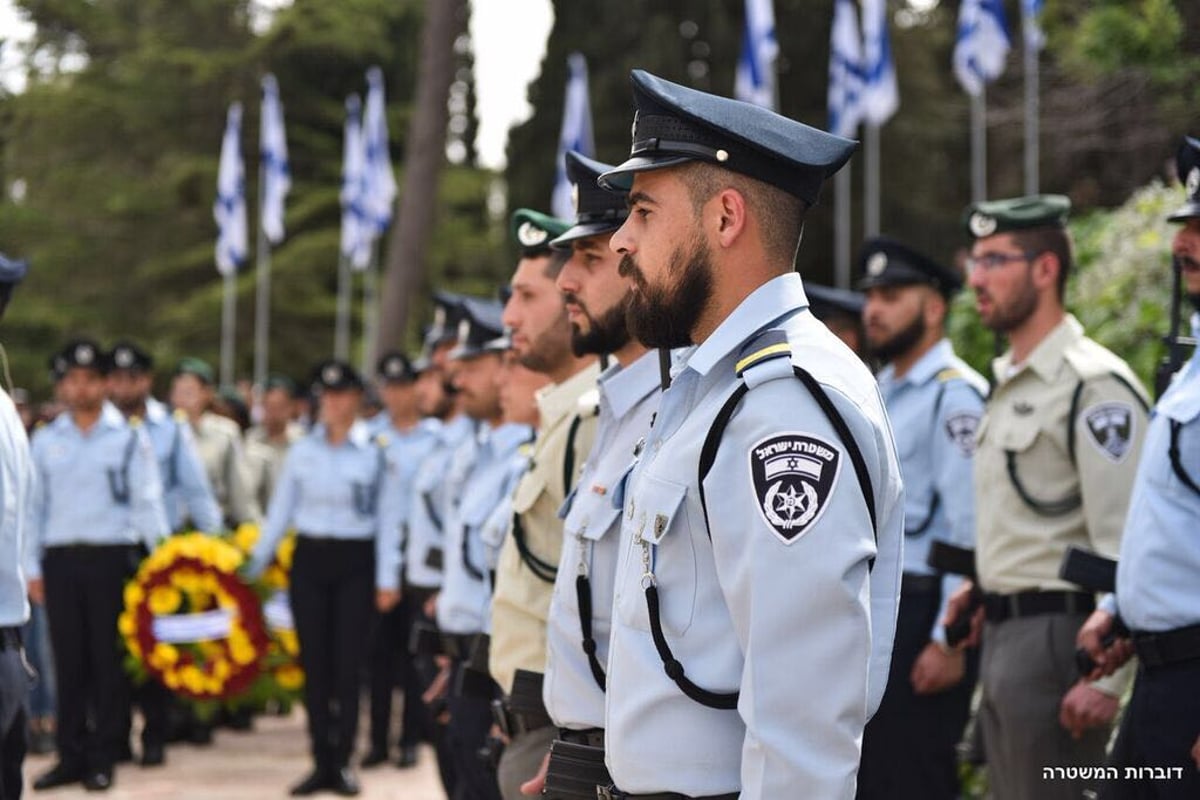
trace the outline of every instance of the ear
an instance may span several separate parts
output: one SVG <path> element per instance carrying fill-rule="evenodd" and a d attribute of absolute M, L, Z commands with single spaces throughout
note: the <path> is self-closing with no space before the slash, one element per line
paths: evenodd
<path fill-rule="evenodd" d="M 709 201 L 713 223 L 713 229 L 718 245 L 724 248 L 731 247 L 744 232 L 747 226 L 747 213 L 745 197 L 735 188 L 724 188 Z"/>
<path fill-rule="evenodd" d="M 1046 251 L 1037 256 L 1032 263 L 1033 280 L 1036 287 L 1040 289 L 1047 288 L 1054 288 L 1057 284 L 1058 276 L 1062 266 L 1054 252 Z"/>
<path fill-rule="evenodd" d="M 944 320 L 947 312 L 948 302 L 941 293 L 936 290 L 931 288 L 926 295 L 923 307 L 923 312 L 924 320 L 927 326 L 940 326 Z"/>

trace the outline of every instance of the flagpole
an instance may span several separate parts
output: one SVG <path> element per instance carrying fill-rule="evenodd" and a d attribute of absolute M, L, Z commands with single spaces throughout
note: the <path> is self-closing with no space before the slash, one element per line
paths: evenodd
<path fill-rule="evenodd" d="M 835 198 L 835 263 L 834 286 L 841 288 L 849 288 L 851 276 L 851 195 L 852 189 L 851 164 L 847 163 L 835 176 L 834 190 Z"/>
<path fill-rule="evenodd" d="M 1026 30 L 1024 49 L 1025 99 L 1025 115 L 1024 126 L 1025 142 L 1024 155 L 1025 195 L 1034 195 L 1038 193 L 1040 180 L 1039 172 L 1040 154 L 1039 129 L 1040 124 L 1039 93 L 1040 76 L 1039 71 L 1039 55 L 1038 48 L 1031 46 L 1031 37 L 1029 29 L 1036 23 L 1027 18 L 1024 23 Z"/>
<path fill-rule="evenodd" d="M 262 221 L 265 198 L 266 168 L 265 161 L 260 161 L 258 180 L 259 192 L 259 224 L 257 228 L 257 283 L 255 329 L 255 345 L 253 375 L 253 381 L 256 387 L 265 387 L 268 368 L 269 318 L 270 312 L 270 247 Z"/>
<path fill-rule="evenodd" d="M 351 276 L 349 260 L 344 254 L 339 254 L 338 265 L 338 286 L 336 312 L 334 351 L 335 358 L 342 361 L 348 361 L 350 357 L 350 318 L 351 296 Z"/>
<path fill-rule="evenodd" d="M 363 332 L 362 359 L 360 365 L 360 373 L 365 381 L 373 377 L 375 356 L 375 339 L 378 326 L 378 311 L 376 297 L 376 290 L 379 255 L 378 238 L 371 243 L 370 261 L 364 273 L 363 290 Z"/>
<path fill-rule="evenodd" d="M 971 96 L 971 189 L 973 202 L 980 202 L 987 199 L 987 173 L 986 164 L 987 160 L 986 113 L 986 86 L 981 84 L 979 93 Z"/>
<path fill-rule="evenodd" d="M 220 359 L 220 380 L 223 385 L 233 384 L 234 358 L 234 342 L 236 319 L 236 270 L 231 270 L 223 276 L 223 296 Z"/>
<path fill-rule="evenodd" d="M 877 124 L 866 122 L 864 128 L 864 239 L 878 235 L 880 228 L 880 164 L 879 141 L 880 129 Z"/>

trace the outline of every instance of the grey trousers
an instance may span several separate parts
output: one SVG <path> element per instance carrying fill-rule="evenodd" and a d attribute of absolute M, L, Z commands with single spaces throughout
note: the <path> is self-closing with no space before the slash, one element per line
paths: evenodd
<path fill-rule="evenodd" d="M 1074 661 L 1076 634 L 1087 614 L 1046 614 L 985 625 L 981 666 L 982 699 L 979 716 L 988 768 L 989 786 L 993 800 L 1078 800 L 1085 789 L 1094 788 L 1089 780 L 1043 779 L 1043 767 L 1099 767 L 1105 764 L 1105 749 L 1111 728 L 1089 730 L 1077 741 L 1058 723 L 1061 700 L 1079 677 Z"/>
<path fill-rule="evenodd" d="M 513 738 L 505 748 L 498 767 L 497 776 L 502 796 L 506 800 L 524 800 L 525 796 L 520 793 L 520 786 L 536 775 L 553 742 L 557 735 L 557 729 L 551 724 Z"/>

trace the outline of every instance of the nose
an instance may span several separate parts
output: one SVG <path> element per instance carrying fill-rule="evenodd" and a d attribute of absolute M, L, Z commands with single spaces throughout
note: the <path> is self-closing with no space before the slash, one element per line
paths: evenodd
<path fill-rule="evenodd" d="M 610 249 L 621 255 L 631 254 L 636 252 L 633 242 L 630 227 L 631 222 L 633 218 L 632 215 L 625 219 L 621 226 L 611 237 L 609 243 Z"/>
<path fill-rule="evenodd" d="M 516 307 L 516 293 L 509 297 L 505 305 L 502 314 L 502 324 L 506 327 L 515 330 L 520 326 L 518 326 L 519 316 Z"/>
<path fill-rule="evenodd" d="M 974 291 L 982 288 L 986 280 L 986 276 L 987 270 L 978 267 L 972 268 L 968 267 L 967 272 L 967 283 Z"/>
<path fill-rule="evenodd" d="M 571 293 L 577 293 L 579 288 L 579 284 L 577 272 L 577 265 L 578 253 L 573 253 L 570 258 L 566 261 L 555 282 L 556 287 L 559 292 L 564 294 Z"/>

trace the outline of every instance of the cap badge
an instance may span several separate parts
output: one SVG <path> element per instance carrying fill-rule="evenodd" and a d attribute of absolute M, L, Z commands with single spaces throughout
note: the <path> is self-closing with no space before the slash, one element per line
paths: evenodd
<path fill-rule="evenodd" d="M 729 160 L 729 152 L 723 149 L 718 149 L 715 154 L 716 162 L 723 163 Z"/>
<path fill-rule="evenodd" d="M 340 382 L 342 375 L 341 369 L 335 364 L 330 364 L 325 367 L 322 372 L 322 379 L 325 384 L 332 385 Z"/>
<path fill-rule="evenodd" d="M 465 344 L 469 337 L 471 328 L 470 321 L 465 319 L 459 322 L 457 333 L 457 339 L 460 345 Z"/>
<path fill-rule="evenodd" d="M 521 224 L 517 232 L 517 237 L 518 241 L 522 246 L 531 247 L 539 245 L 545 242 L 548 235 L 546 231 L 530 222 L 526 221 Z"/>
<path fill-rule="evenodd" d="M 633 121 L 631 127 L 631 138 L 636 144 L 636 135 L 639 115 L 641 111 L 635 110 Z M 631 146 L 631 156 L 634 150 Z"/>
<path fill-rule="evenodd" d="M 88 345 L 79 345 L 75 348 L 74 355 L 76 363 L 80 365 L 89 365 L 94 361 L 95 355 L 92 347 Z"/>
<path fill-rule="evenodd" d="M 1200 187 L 1200 167 L 1193 167 L 1188 173 L 1185 186 L 1186 188 L 1186 193 L 1189 198 L 1195 196 Z"/>
<path fill-rule="evenodd" d="M 128 368 L 132 366 L 134 362 L 134 357 L 132 352 L 126 348 L 118 348 L 114 355 L 114 361 L 117 367 Z"/>
<path fill-rule="evenodd" d="M 867 274 L 871 277 L 877 277 L 884 272 L 888 263 L 888 259 L 886 253 L 882 252 L 876 252 L 869 257 L 867 261 Z"/>
<path fill-rule="evenodd" d="M 577 215 L 580 213 L 580 193 L 578 184 L 572 184 L 571 195 L 572 205 Z"/>
<path fill-rule="evenodd" d="M 400 377 L 403 373 L 403 364 L 397 359 L 390 359 L 385 366 L 385 373 L 390 377 Z"/>
<path fill-rule="evenodd" d="M 989 236 L 996 232 L 997 222 L 995 218 L 981 212 L 976 212 L 971 215 L 969 222 L 969 228 L 971 233 L 977 238 L 981 238 Z"/>

